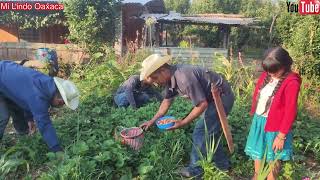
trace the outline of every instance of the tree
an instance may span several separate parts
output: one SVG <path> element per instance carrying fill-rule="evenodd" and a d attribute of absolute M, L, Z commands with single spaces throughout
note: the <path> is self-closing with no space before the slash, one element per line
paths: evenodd
<path fill-rule="evenodd" d="M 190 3 L 189 0 L 164 0 L 165 5 L 167 12 L 171 11 L 175 11 L 182 14 L 186 14 L 188 11 L 190 7 Z"/>
<path fill-rule="evenodd" d="M 240 13 L 246 17 L 257 18 L 258 22 L 254 25 L 258 27 L 256 28 L 244 27 L 232 28 L 231 38 L 234 42 L 234 49 L 241 49 L 246 46 L 258 48 L 268 48 L 277 38 L 274 33 L 274 26 L 279 13 L 282 9 L 278 6 L 270 1 L 256 0 L 242 0 L 239 14 Z"/>
<path fill-rule="evenodd" d="M 36 29 L 44 27 L 47 27 L 56 24 L 62 24 L 64 23 L 63 18 L 64 14 L 63 11 L 46 11 L 32 10 L 30 11 L 0 11 L 0 24 L 17 25 L 18 25 L 19 29 L 36 28 Z"/>
<path fill-rule="evenodd" d="M 0 24 L 5 25 L 10 25 L 17 28 L 17 32 L 24 29 L 33 28 L 37 29 L 54 25 L 59 24 L 64 24 L 65 22 L 63 17 L 64 15 L 63 11 L 46 11 L 33 10 L 29 11 L 0 11 Z M 20 41 L 19 34 L 18 32 L 18 41 Z"/>
<path fill-rule="evenodd" d="M 230 0 L 193 0 L 192 2 L 191 9 L 191 13 L 195 14 L 206 13 L 238 13 L 240 9 L 240 5 L 241 5 L 238 1 Z"/>
<path fill-rule="evenodd" d="M 110 46 L 114 42 L 115 32 L 115 28 L 119 12 L 120 0 L 97 0 L 93 1 L 81 0 L 69 0 L 65 2 L 65 12 L 67 19 L 67 23 L 69 27 L 70 35 L 70 39 L 74 42 L 84 45 L 87 50 L 91 53 L 102 51 L 102 47 L 106 46 Z"/>
<path fill-rule="evenodd" d="M 300 71 L 301 74 L 309 75 L 310 77 L 315 76 L 320 77 L 320 18 L 317 16 L 302 16 L 299 14 L 291 14 L 284 12 L 279 15 L 275 27 L 278 39 L 289 51 L 291 55 L 295 61 L 295 64 Z"/>
<path fill-rule="evenodd" d="M 197 14 L 216 13 L 235 14 L 239 12 L 241 4 L 237 1 L 231 0 L 192 0 L 191 7 L 189 11 L 189 14 Z M 185 30 L 183 34 L 186 36 L 195 34 L 199 36 L 201 43 L 202 46 L 209 47 L 220 47 L 223 41 L 223 37 L 222 33 L 223 31 L 223 27 L 211 26 L 207 25 L 209 26 L 188 26 Z"/>

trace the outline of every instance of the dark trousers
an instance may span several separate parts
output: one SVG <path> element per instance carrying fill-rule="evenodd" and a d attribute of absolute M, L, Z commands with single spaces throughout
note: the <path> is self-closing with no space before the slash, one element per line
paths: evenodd
<path fill-rule="evenodd" d="M 134 97 L 137 107 L 140 107 L 145 104 L 149 102 L 150 98 L 150 96 L 148 94 L 144 93 L 134 93 Z M 128 107 L 130 104 L 128 100 L 125 92 L 124 92 L 115 95 L 114 100 L 118 107 Z"/>
<path fill-rule="evenodd" d="M 202 170 L 196 163 L 200 160 L 199 153 L 200 149 L 201 154 L 205 156 L 206 154 L 205 124 L 206 124 L 209 136 L 211 138 L 213 134 L 215 138 L 215 144 L 221 135 L 222 131 L 221 125 L 217 111 L 215 105 L 213 101 L 209 102 L 207 110 L 203 114 L 203 118 L 197 121 L 193 132 L 192 139 L 194 144 L 192 148 L 190 163 L 189 167 L 193 174 L 200 174 Z M 213 158 L 213 160 L 218 168 L 222 170 L 227 170 L 230 166 L 229 158 L 228 157 L 223 150 L 222 144 L 220 142 L 219 144 Z M 228 115 L 232 108 L 234 101 L 234 94 L 231 92 L 226 95 L 222 95 L 221 97 L 226 114 Z"/>
<path fill-rule="evenodd" d="M 6 98 L 0 94 L 0 139 L 2 139 L 5 129 L 8 123 L 10 117 L 12 117 L 13 123 L 13 125 L 18 134 L 27 134 L 29 129 L 28 128 L 28 122 L 24 117 L 24 110 L 20 108 L 20 107 L 10 100 Z"/>

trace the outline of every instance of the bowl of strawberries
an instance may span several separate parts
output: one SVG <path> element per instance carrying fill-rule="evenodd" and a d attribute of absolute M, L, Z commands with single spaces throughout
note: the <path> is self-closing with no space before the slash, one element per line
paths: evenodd
<path fill-rule="evenodd" d="M 160 118 L 156 121 L 156 123 L 157 127 L 161 130 L 164 131 L 162 130 L 166 130 L 171 127 L 174 126 L 175 122 L 173 121 L 175 121 L 175 117 L 171 116 L 164 116 Z"/>

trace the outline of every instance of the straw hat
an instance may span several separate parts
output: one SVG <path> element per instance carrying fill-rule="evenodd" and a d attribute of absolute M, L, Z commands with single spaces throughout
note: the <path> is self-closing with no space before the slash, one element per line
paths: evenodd
<path fill-rule="evenodd" d="M 64 101 L 66 106 L 73 110 L 74 110 L 78 107 L 79 103 L 79 98 L 80 94 L 77 88 L 73 82 L 56 77 L 54 77 L 54 81 Z"/>
<path fill-rule="evenodd" d="M 167 55 L 166 56 L 162 56 L 159 54 L 153 54 L 146 58 L 142 63 L 142 69 L 140 71 L 140 79 L 141 81 L 145 79 L 158 69 L 163 65 L 167 63 L 171 58 L 171 56 Z"/>

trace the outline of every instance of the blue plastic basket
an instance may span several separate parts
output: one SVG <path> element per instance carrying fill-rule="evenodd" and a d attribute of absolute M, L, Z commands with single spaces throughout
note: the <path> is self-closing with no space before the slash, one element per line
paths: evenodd
<path fill-rule="evenodd" d="M 156 123 L 156 124 L 159 129 L 163 131 L 173 126 L 175 126 L 173 125 L 176 123 L 172 122 L 165 124 L 158 124 L 158 122 L 162 120 L 171 119 L 175 120 L 175 117 L 171 116 L 164 116 L 160 118 L 159 118 Z"/>

